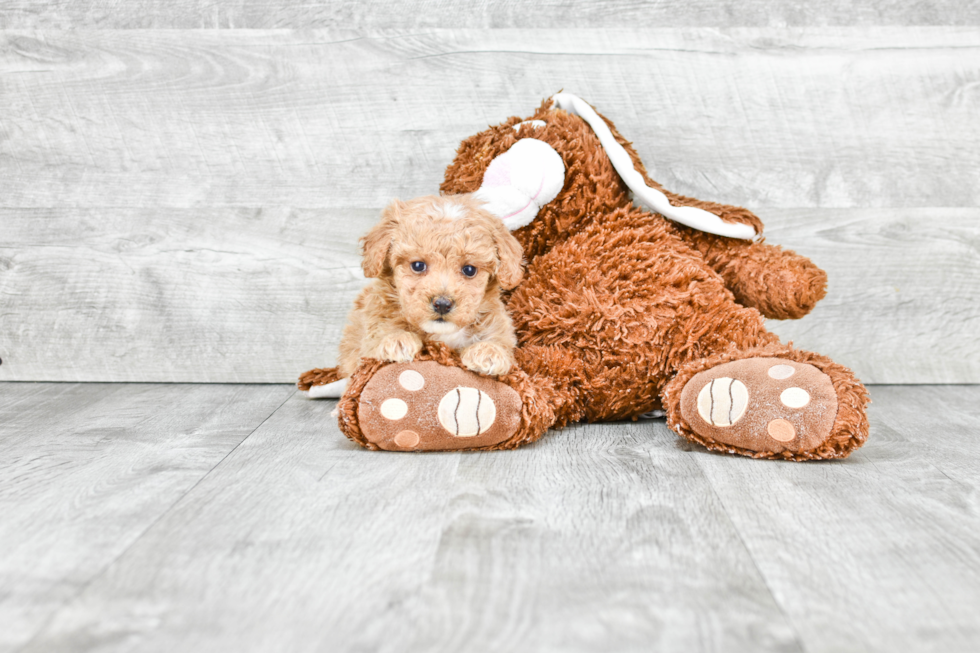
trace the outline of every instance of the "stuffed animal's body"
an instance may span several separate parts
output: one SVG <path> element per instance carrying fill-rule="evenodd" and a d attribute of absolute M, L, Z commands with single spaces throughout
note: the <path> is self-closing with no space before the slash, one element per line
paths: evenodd
<path fill-rule="evenodd" d="M 539 438 L 546 430 L 580 420 L 599 421 L 634 418 L 655 409 L 665 409 L 670 429 L 711 449 L 753 456 L 802 460 L 844 457 L 867 439 L 866 390 L 849 370 L 822 356 L 785 346 L 765 328 L 763 316 L 787 320 L 805 315 L 825 293 L 826 275 L 806 258 L 761 241 L 762 222 L 748 210 L 673 195 L 650 180 L 636 153 L 608 121 L 575 96 L 560 94 L 545 101 L 532 117 L 512 119 L 463 141 L 441 187 L 443 194 L 476 193 L 507 225 L 524 248 L 527 265 L 525 278 L 506 300 L 518 334 L 517 369 L 502 377 L 483 376 L 463 369 L 457 356 L 438 346 L 426 347 L 411 364 L 368 360 L 355 372 L 339 406 L 341 430 L 366 447 L 396 450 L 511 448 Z M 301 376 L 300 387 L 317 396 L 316 389 L 337 379 L 335 370 L 313 370 Z M 656 211 L 633 206 L 635 196 Z"/>

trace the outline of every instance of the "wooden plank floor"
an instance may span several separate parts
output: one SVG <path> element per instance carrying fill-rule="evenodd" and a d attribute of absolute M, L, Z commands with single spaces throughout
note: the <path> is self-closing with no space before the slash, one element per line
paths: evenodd
<path fill-rule="evenodd" d="M 290 386 L 4 383 L 0 393 L 0 651 L 652 651 L 980 651 L 980 386 L 879 386 L 872 388 L 872 435 L 867 446 L 844 462 L 811 464 L 772 463 L 712 454 L 676 438 L 661 421 L 575 426 L 516 452 L 414 455 L 367 452 L 342 438 L 329 414 L 335 402 L 302 400 Z"/>

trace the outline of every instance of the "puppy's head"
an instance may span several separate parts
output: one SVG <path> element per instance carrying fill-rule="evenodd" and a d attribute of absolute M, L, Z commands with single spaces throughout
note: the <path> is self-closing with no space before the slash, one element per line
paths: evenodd
<path fill-rule="evenodd" d="M 395 290 L 404 318 L 415 327 L 432 334 L 451 334 L 475 322 L 481 313 L 491 310 L 499 298 L 499 290 L 516 287 L 523 275 L 521 246 L 499 219 L 482 208 L 480 203 L 468 194 L 447 197 L 427 196 L 404 202 L 396 200 L 383 211 L 380 223 L 362 239 L 364 272 L 368 278 L 386 278 Z"/>

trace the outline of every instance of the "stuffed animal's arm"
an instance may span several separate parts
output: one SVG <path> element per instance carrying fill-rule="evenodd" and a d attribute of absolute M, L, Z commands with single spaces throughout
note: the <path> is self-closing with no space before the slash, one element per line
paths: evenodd
<path fill-rule="evenodd" d="M 765 317 L 776 319 L 797 319 L 807 314 L 826 293 L 827 274 L 807 258 L 792 251 L 760 241 L 745 241 L 708 234 L 678 225 L 677 230 L 689 244 L 700 252 L 707 262 L 722 278 L 740 304 L 758 309 Z"/>
<path fill-rule="evenodd" d="M 668 191 L 650 177 L 630 143 L 614 132 L 617 140 L 621 142 L 647 185 L 664 193 L 671 205 L 697 207 L 719 216 L 724 222 L 748 225 L 757 233 L 757 239 L 751 240 L 725 237 L 705 232 L 673 222 L 669 222 L 683 240 L 700 252 L 711 267 L 719 274 L 740 304 L 758 309 L 766 318 L 781 319 L 797 319 L 807 314 L 826 293 L 827 274 L 805 257 L 779 247 L 766 244 L 761 237 L 764 227 L 761 219 L 752 212 L 742 207 L 698 200 Z"/>
<path fill-rule="evenodd" d="M 740 304 L 758 309 L 766 318 L 781 319 L 798 319 L 809 313 L 826 292 L 827 274 L 805 257 L 780 247 L 766 244 L 762 238 L 747 240 L 719 236 L 671 222 L 677 233 L 704 256 L 707 263 L 721 276 Z M 674 206 L 695 206 L 719 216 L 725 222 L 750 225 L 760 237 L 764 229 L 762 221 L 752 212 L 742 207 L 698 200 L 664 190 L 641 170 L 648 184 L 661 190 Z"/>

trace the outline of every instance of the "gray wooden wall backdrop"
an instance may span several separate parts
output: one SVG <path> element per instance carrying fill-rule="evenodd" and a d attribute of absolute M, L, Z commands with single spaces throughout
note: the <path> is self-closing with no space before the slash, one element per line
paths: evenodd
<path fill-rule="evenodd" d="M 339 2 L 330 4 L 148 0 L 130 3 L 9 0 L 0 14 L 0 380 L 289 382 L 302 370 L 331 363 L 348 306 L 363 283 L 355 244 L 388 199 L 434 192 L 459 140 L 512 115 L 524 115 L 559 88 L 578 93 L 606 113 L 637 146 L 655 178 L 681 193 L 750 206 L 766 220 L 769 239 L 807 254 L 830 272 L 830 296 L 804 321 L 772 324 L 783 337 L 849 364 L 869 383 L 980 382 L 980 2 L 780 2 L 776 0 L 636 2 Z"/>

